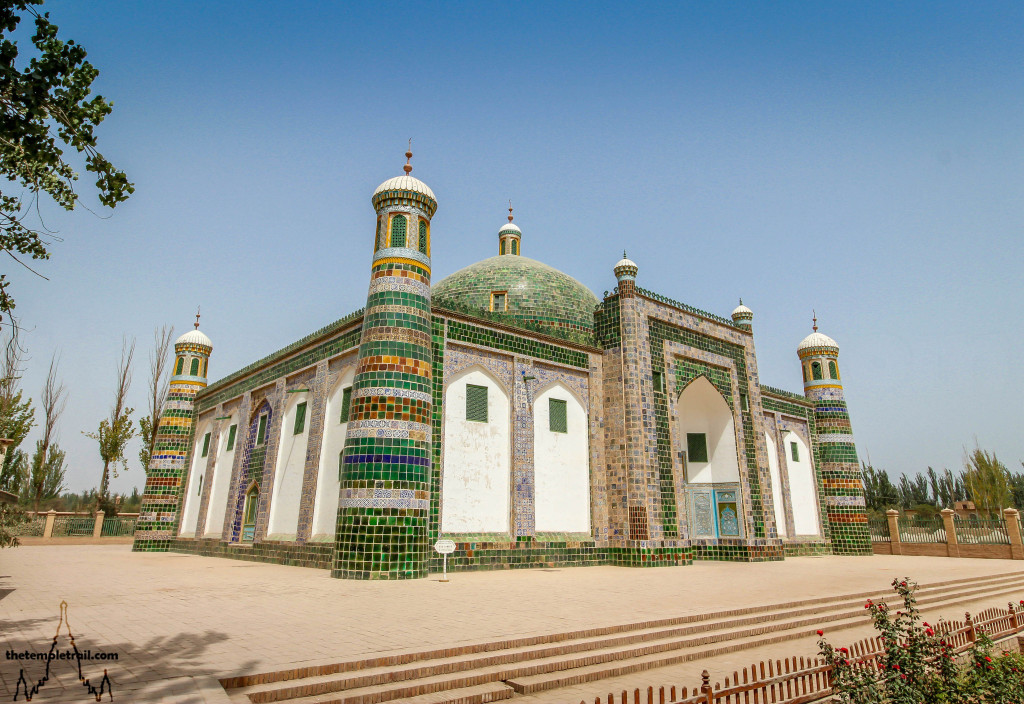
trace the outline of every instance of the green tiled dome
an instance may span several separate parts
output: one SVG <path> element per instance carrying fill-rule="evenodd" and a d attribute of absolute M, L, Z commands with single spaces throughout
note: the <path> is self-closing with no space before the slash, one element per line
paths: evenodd
<path fill-rule="evenodd" d="M 522 256 L 498 255 L 468 266 L 432 286 L 432 302 L 443 308 L 445 300 L 471 308 L 486 311 L 491 310 L 491 300 L 493 292 L 507 292 L 507 314 L 518 319 L 554 329 L 585 331 L 592 334 L 594 321 L 594 309 L 599 300 L 588 288 L 573 278 L 541 262 Z"/>

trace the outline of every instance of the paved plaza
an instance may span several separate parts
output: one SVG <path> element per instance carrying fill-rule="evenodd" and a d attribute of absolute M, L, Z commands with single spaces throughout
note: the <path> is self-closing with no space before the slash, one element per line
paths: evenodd
<path fill-rule="evenodd" d="M 700 562 L 691 566 L 648 569 L 601 567 L 457 573 L 445 584 L 435 575 L 422 581 L 366 582 L 331 579 L 327 571 L 176 554 L 131 553 L 129 545 L 24 546 L 0 552 L 0 646 L 5 650 L 46 652 L 59 622 L 61 600 L 68 603 L 68 620 L 78 648 L 118 653 L 117 661 L 108 665 L 116 701 L 228 702 L 216 677 L 356 659 L 381 654 L 453 646 L 516 636 L 559 632 L 830 595 L 884 590 L 894 576 L 908 576 L 921 583 L 1022 571 L 1022 564 L 1014 561 L 884 556 L 860 557 L 810 557 L 763 563 Z M 515 697 L 523 702 L 576 702 L 618 688 L 665 684 L 694 684 L 705 665 L 717 677 L 755 658 L 815 653 L 813 633 L 806 641 L 793 641 L 752 653 L 743 653 L 532 696 Z M 68 662 L 58 662 L 34 701 L 88 701 Z M 42 663 L 12 661 L 0 655 L 0 693 L 12 700 L 21 667 L 38 679 L 43 669 Z M 94 683 L 102 676 L 103 666 L 87 663 L 82 668 Z M 836 643 L 868 634 L 845 630 Z"/>

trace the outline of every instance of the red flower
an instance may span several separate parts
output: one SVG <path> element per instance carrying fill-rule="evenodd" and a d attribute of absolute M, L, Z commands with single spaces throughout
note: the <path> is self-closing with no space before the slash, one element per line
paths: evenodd
<path fill-rule="evenodd" d="M 848 651 L 849 650 L 845 647 L 841 647 L 838 649 L 840 652 L 847 653 Z"/>
<path fill-rule="evenodd" d="M 818 636 L 822 636 L 823 635 L 823 631 L 819 629 L 816 632 Z"/>
<path fill-rule="evenodd" d="M 991 657 L 987 656 L 983 659 L 987 662 L 992 662 L 992 661 Z"/>

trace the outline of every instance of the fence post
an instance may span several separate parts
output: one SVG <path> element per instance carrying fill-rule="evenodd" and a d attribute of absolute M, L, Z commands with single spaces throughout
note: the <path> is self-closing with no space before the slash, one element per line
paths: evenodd
<path fill-rule="evenodd" d="M 710 674 L 706 669 L 702 671 L 702 683 L 700 689 L 701 694 L 703 695 L 706 701 L 706 704 L 713 704 L 713 692 L 710 683 Z"/>
<path fill-rule="evenodd" d="M 970 613 L 965 613 L 965 621 L 968 628 L 967 633 L 967 638 L 969 643 L 975 643 L 977 639 L 977 631 L 976 629 Z"/>
<path fill-rule="evenodd" d="M 899 512 L 894 509 L 890 509 L 886 511 L 890 537 L 890 550 L 892 555 L 902 555 L 901 543 L 898 522 L 899 516 Z"/>
<path fill-rule="evenodd" d="M 93 538 L 101 538 L 102 529 L 105 513 L 103 510 L 98 510 L 96 514 L 94 526 L 93 531 Z"/>
<path fill-rule="evenodd" d="M 43 537 L 48 539 L 52 537 L 56 514 L 55 510 L 52 509 L 47 512 L 45 521 Z"/>
<path fill-rule="evenodd" d="M 1008 508 L 1003 510 L 1003 516 L 1010 544 L 1011 554 L 1012 559 L 1019 560 L 1024 559 L 1024 545 L 1022 541 L 1018 511 L 1013 508 Z"/>
<path fill-rule="evenodd" d="M 954 519 L 955 513 L 953 509 L 945 508 L 940 511 L 946 536 L 947 548 L 947 556 L 952 557 L 959 557 L 959 550 Z"/>

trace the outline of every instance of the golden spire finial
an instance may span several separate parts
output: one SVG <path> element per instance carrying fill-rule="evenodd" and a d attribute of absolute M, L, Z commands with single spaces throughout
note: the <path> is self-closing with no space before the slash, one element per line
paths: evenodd
<path fill-rule="evenodd" d="M 509 207 L 508 209 L 509 211 L 508 220 L 510 224 L 513 220 L 513 210 L 511 202 L 511 200 L 509 200 Z"/>
<path fill-rule="evenodd" d="M 412 154 L 411 147 L 411 137 L 408 144 L 408 151 L 406 152 L 407 162 L 405 166 L 403 167 L 406 174 L 410 174 L 412 170 L 411 161 Z"/>
<path fill-rule="evenodd" d="M 200 314 L 200 306 L 197 306 L 196 322 L 194 324 L 195 329 L 198 330 L 199 326 Z"/>
<path fill-rule="evenodd" d="M 813 314 L 812 322 L 813 320 L 812 327 L 814 332 L 817 332 L 818 329 L 816 316 L 816 312 L 812 309 L 812 316 Z"/>

